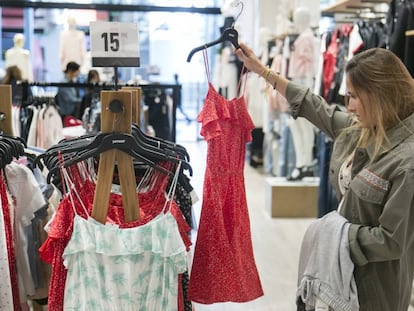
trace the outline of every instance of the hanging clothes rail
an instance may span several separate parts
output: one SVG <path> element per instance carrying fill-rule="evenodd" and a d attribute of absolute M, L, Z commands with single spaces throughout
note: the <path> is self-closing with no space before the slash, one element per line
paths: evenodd
<path fill-rule="evenodd" d="M 128 222 L 140 219 L 138 201 L 135 188 L 136 182 L 132 157 L 124 152 L 117 149 L 111 149 L 101 154 L 99 164 L 96 189 L 93 204 L 92 217 L 96 220 L 102 223 L 106 222 L 109 200 L 115 164 L 117 165 L 119 174 L 125 218 L 126 222 Z M 101 115 L 101 132 L 106 133 L 110 132 L 131 133 L 132 117 L 132 95 L 130 91 L 101 91 L 102 106 Z M 113 145 L 118 142 L 112 141 Z"/>
<path fill-rule="evenodd" d="M 118 88 L 125 88 L 140 89 L 139 96 L 141 98 L 143 92 L 147 91 L 156 90 L 171 90 L 172 103 L 173 105 L 171 112 L 172 116 L 171 134 L 170 141 L 175 142 L 176 140 L 176 111 L 177 107 L 180 103 L 181 98 L 182 84 L 154 83 L 152 84 L 145 84 L 141 85 L 137 84 L 118 84 Z M 22 101 L 22 107 L 30 105 L 30 99 L 28 95 L 29 87 L 35 86 L 40 87 L 65 87 L 88 88 L 94 88 L 97 90 L 114 90 L 115 84 L 111 83 L 92 84 L 84 83 L 76 83 L 54 82 L 22 82 L 21 85 L 23 90 Z M 139 103 L 142 101 L 139 99 Z"/>

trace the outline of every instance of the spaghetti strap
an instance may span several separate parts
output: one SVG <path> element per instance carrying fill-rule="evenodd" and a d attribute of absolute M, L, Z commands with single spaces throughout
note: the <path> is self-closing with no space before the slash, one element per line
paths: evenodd
<path fill-rule="evenodd" d="M 67 191 L 66 195 L 68 195 L 72 204 L 73 211 L 75 215 L 79 215 L 78 214 L 76 210 L 75 203 L 73 196 L 74 193 L 85 213 L 85 215 L 89 215 L 88 211 L 78 193 L 75 186 L 68 173 L 66 168 L 62 165 L 61 170 L 63 177 L 64 182 L 66 185 Z"/>
<path fill-rule="evenodd" d="M 245 78 L 244 86 L 242 95 L 244 96 L 245 92 L 246 92 L 248 77 L 249 77 L 249 73 L 247 69 L 246 69 L 244 74 Z"/>
<path fill-rule="evenodd" d="M 166 208 L 168 203 L 169 203 L 168 208 L 168 210 L 171 210 L 171 208 L 173 201 L 174 195 L 176 190 L 176 186 L 178 182 L 178 179 L 180 171 L 181 165 L 181 161 L 179 161 L 179 163 L 176 169 L 173 179 L 171 183 L 170 188 L 167 194 L 167 199 L 165 202 L 164 208 L 163 209 L 163 213 L 165 213 L 167 209 Z"/>
<path fill-rule="evenodd" d="M 203 51 L 203 57 L 205 66 L 206 74 L 208 82 L 209 83 L 211 83 L 211 77 L 209 63 L 208 58 L 207 51 L 205 48 Z"/>
<path fill-rule="evenodd" d="M 238 83 L 237 91 L 238 89 L 239 97 L 240 97 L 244 96 L 246 89 L 248 74 L 247 75 L 248 71 L 247 68 L 243 65 L 240 75 Z M 241 93 L 241 88 L 243 76 L 245 76 L 245 81 L 243 86 L 243 90 L 241 94 L 240 91 Z"/>

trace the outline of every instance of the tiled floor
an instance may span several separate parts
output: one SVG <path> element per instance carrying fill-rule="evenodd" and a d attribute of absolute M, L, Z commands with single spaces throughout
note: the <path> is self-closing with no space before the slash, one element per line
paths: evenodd
<path fill-rule="evenodd" d="M 314 220 L 309 218 L 296 218 L 292 219 L 272 218 L 265 212 L 265 198 L 264 189 L 265 175 L 245 164 L 245 180 L 249 212 L 250 214 L 252 238 L 256 262 L 264 291 L 264 296 L 248 303 L 224 303 L 208 305 L 194 304 L 195 311 L 287 311 L 296 310 L 295 301 L 297 274 L 297 267 L 301 242 L 306 228 Z M 204 142 L 196 143 L 182 143 L 190 153 L 192 166 L 195 174 L 192 178 L 192 184 L 201 199 L 194 207 L 196 218 L 199 217 L 201 205 L 203 176 L 205 167 L 206 146 Z M 413 307 L 408 311 L 414 311 Z"/>

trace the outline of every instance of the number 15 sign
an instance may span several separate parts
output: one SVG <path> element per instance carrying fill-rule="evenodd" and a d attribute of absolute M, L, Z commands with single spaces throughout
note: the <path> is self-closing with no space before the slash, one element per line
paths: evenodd
<path fill-rule="evenodd" d="M 138 36 L 138 28 L 136 23 L 106 22 L 90 22 L 91 51 L 92 61 L 92 67 L 136 67 L 140 66 L 140 60 Z"/>

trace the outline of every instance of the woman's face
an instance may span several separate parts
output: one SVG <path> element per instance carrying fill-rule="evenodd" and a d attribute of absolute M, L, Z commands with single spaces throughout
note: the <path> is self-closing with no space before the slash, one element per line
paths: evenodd
<path fill-rule="evenodd" d="M 347 89 L 348 102 L 347 107 L 348 112 L 354 114 L 359 121 L 362 127 L 370 127 L 373 121 L 366 109 L 369 104 L 367 96 L 365 94 L 361 94 L 361 92 L 357 95 L 349 79 L 347 77 L 346 81 Z"/>

